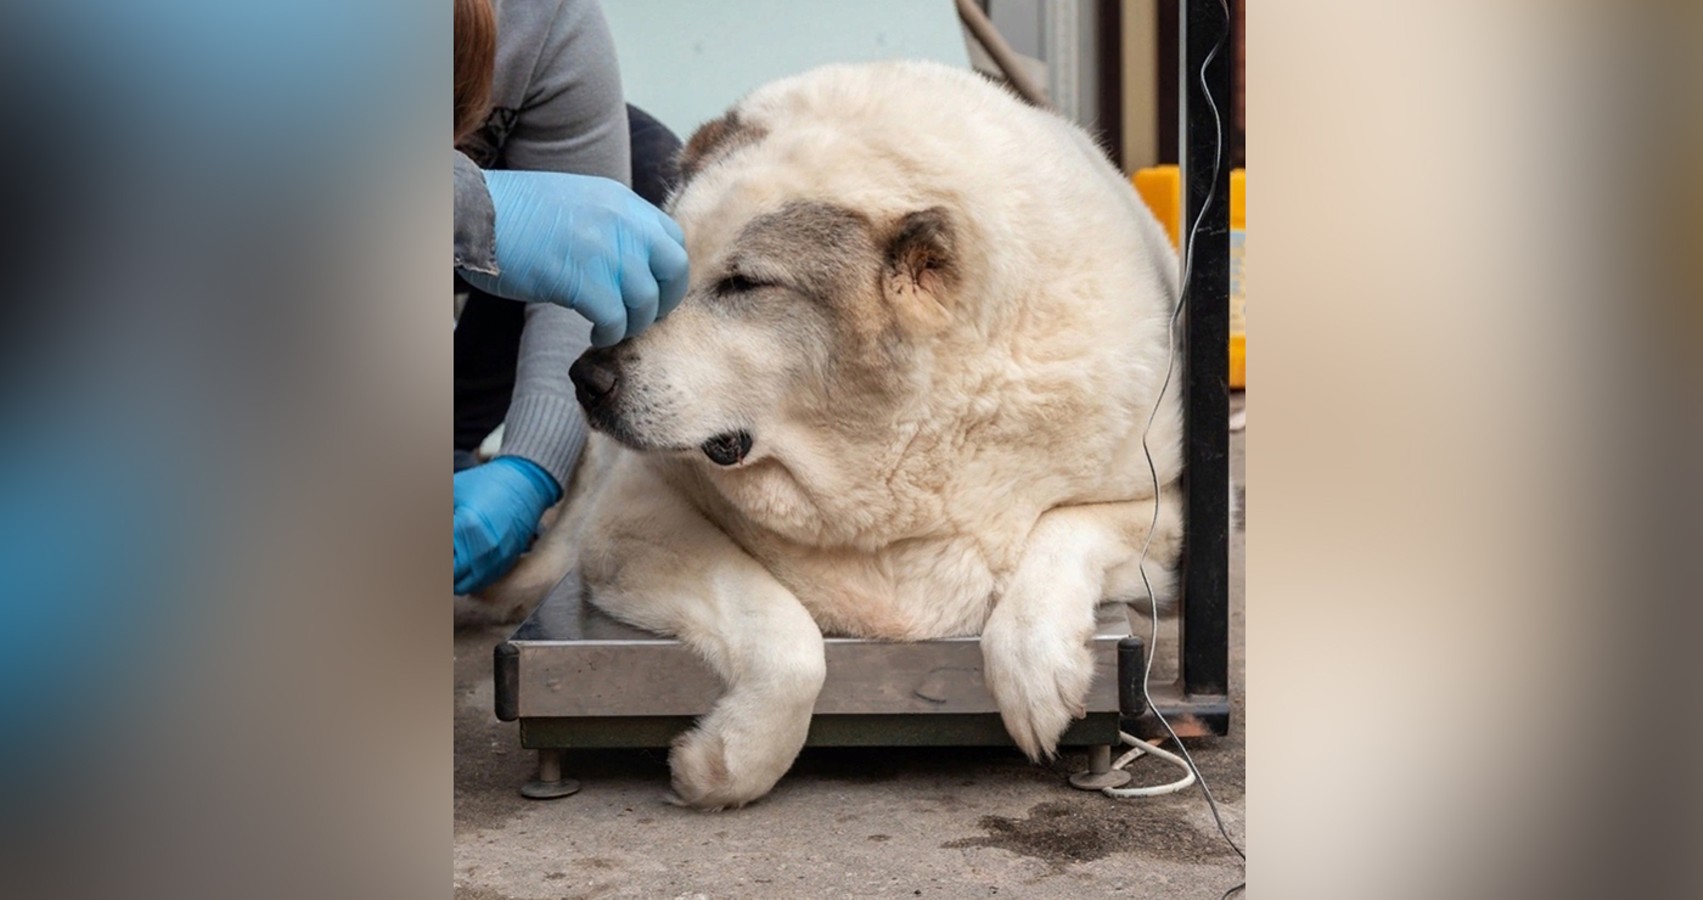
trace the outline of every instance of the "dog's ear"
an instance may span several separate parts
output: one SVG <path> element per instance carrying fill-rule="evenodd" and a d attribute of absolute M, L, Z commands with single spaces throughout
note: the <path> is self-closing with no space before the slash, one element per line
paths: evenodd
<path fill-rule="evenodd" d="M 914 325 L 936 328 L 945 324 L 948 319 L 952 296 L 959 274 L 956 250 L 956 230 L 945 207 L 935 206 L 906 214 L 891 229 L 885 247 L 884 286 L 889 299 L 899 313 Z"/>
<path fill-rule="evenodd" d="M 678 154 L 675 164 L 679 174 L 678 184 L 683 185 L 709 165 L 735 148 L 756 141 L 764 135 L 763 129 L 740 119 L 736 111 L 730 111 L 722 116 L 705 123 L 697 128 Z"/>

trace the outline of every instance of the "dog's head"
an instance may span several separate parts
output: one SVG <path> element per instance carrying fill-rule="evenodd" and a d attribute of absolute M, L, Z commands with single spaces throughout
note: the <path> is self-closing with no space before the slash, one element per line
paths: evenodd
<path fill-rule="evenodd" d="M 858 126 L 783 108 L 758 96 L 695 132 L 680 155 L 682 183 L 668 205 L 686 234 L 692 269 L 688 294 L 675 312 L 633 340 L 585 354 L 571 369 L 577 393 L 593 427 L 640 451 L 676 458 L 694 467 L 749 517 L 803 540 L 823 540 L 863 519 L 893 521 L 895 509 L 870 509 L 870 490 L 889 481 L 903 448 L 901 420 L 927 398 L 939 356 L 933 349 L 949 330 L 964 323 L 977 260 L 964 210 L 902 148 L 903 135 L 866 134 Z"/>
<path fill-rule="evenodd" d="M 1152 400 L 1147 391 L 1164 371 L 1167 239 L 1122 178 L 1079 131 L 964 70 L 905 62 L 826 67 L 760 89 L 690 137 L 680 160 L 682 180 L 668 206 L 686 234 L 692 270 L 688 293 L 676 311 L 633 340 L 585 355 L 571 372 L 592 426 L 715 491 L 751 522 L 808 543 L 873 545 L 950 527 L 953 516 L 980 519 L 1094 494 Z M 1070 449 L 1062 455 L 1037 448 L 1042 438 Z"/>

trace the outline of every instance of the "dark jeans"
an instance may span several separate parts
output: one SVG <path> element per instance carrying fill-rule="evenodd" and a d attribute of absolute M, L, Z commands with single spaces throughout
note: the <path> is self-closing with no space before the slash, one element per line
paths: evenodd
<path fill-rule="evenodd" d="M 472 451 L 504 420 L 513 393 L 521 334 L 524 324 L 524 304 L 474 291 L 457 277 L 455 290 L 469 295 L 454 333 L 454 436 L 457 471 L 472 463 Z M 634 191 L 653 205 L 661 206 L 676 177 L 675 158 L 682 142 L 665 126 L 638 108 L 628 105 Z"/>

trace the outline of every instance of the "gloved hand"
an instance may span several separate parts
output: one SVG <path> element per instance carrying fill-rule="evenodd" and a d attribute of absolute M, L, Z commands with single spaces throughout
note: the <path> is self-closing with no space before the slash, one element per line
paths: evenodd
<path fill-rule="evenodd" d="M 462 270 L 463 279 L 488 293 L 520 301 L 557 303 L 581 314 L 593 323 L 591 343 L 602 348 L 637 334 L 677 306 L 686 291 L 688 264 L 683 233 L 677 223 L 621 184 L 609 179 L 552 172 L 490 170 L 484 173 L 495 211 L 495 250 L 500 276 Z"/>
<path fill-rule="evenodd" d="M 474 592 L 506 573 L 532 540 L 542 514 L 561 497 L 561 488 L 547 472 L 531 461 L 515 456 L 500 456 L 490 462 L 454 474 L 454 592 L 460 596 Z"/>

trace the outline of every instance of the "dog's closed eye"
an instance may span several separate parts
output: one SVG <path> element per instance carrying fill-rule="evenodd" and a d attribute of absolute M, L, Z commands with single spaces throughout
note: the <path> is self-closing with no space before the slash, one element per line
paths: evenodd
<path fill-rule="evenodd" d="M 715 289 L 717 294 L 726 295 L 751 292 L 765 287 L 773 286 L 773 283 L 760 280 L 742 273 L 731 273 L 717 282 Z"/>

